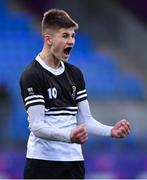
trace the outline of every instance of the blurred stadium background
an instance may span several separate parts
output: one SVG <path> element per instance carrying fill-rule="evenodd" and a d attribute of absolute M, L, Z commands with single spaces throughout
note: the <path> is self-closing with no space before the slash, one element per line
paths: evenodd
<path fill-rule="evenodd" d="M 101 137 L 91 136 L 88 141 L 83 147 L 83 151 L 85 156 L 86 174 L 86 178 L 103 178 L 107 179 L 116 178 L 131 178 L 147 178 L 147 138 L 146 134 L 147 130 L 146 120 L 147 96 L 147 0 L 76 0 L 72 1 L 64 0 L 31 0 L 27 1 L 23 0 L 0 0 L 0 178 L 22 178 L 23 167 L 25 159 L 26 145 L 29 132 L 28 129 L 27 116 L 25 112 L 20 93 L 19 84 L 20 75 L 29 62 L 30 63 L 42 48 L 42 41 L 40 33 L 40 22 L 42 17 L 42 13 L 50 8 L 62 8 L 68 11 L 75 20 L 79 22 L 80 28 L 77 33 L 76 40 L 76 44 L 71 56 L 70 62 L 80 67 L 85 76 L 91 109 L 93 115 L 96 119 L 105 124 L 112 125 L 122 118 L 126 118 L 130 121 L 132 129 L 130 136 L 125 139 L 118 140 L 108 137 Z"/>

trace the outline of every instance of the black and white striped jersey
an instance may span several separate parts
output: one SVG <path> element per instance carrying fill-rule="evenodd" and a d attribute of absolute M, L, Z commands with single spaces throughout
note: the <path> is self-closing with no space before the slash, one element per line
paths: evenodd
<path fill-rule="evenodd" d="M 31 106 L 42 104 L 45 105 L 46 111 L 46 115 L 56 115 L 54 116 L 63 115 L 75 115 L 77 111 L 77 103 L 83 100 L 87 99 L 86 89 L 85 88 L 85 84 L 82 73 L 79 69 L 72 65 L 67 63 L 61 63 L 62 67 L 62 71 L 61 74 L 56 74 L 47 70 L 43 67 L 41 65 L 36 59 L 24 72 L 21 77 L 20 83 L 21 91 L 21 95 L 22 95 L 26 110 Z"/>
<path fill-rule="evenodd" d="M 84 79 L 82 74 L 80 70 L 76 67 L 68 63 L 61 62 L 61 66 L 57 70 L 47 66 L 41 59 L 38 55 L 34 61 L 29 65 L 23 73 L 21 77 L 20 82 L 21 92 L 25 107 L 27 112 L 29 107 L 37 105 L 45 105 L 45 122 L 55 127 L 65 129 L 65 130 L 69 129 L 71 130 L 76 127 L 77 123 L 76 115 L 78 110 L 78 103 L 88 98 L 86 92 Z M 65 161 L 83 160 L 83 156 L 81 150 L 81 145 L 77 144 L 45 140 L 45 139 L 36 140 L 36 137 L 31 132 L 28 143 L 27 157 L 30 158 L 40 158 L 38 159 Z M 48 151 L 48 153 L 45 152 Z"/>

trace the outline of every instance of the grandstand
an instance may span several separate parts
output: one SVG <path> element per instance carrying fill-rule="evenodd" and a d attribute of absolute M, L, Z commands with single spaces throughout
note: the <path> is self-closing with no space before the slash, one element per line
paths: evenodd
<path fill-rule="evenodd" d="M 62 8 L 71 13 L 73 17 L 79 21 L 80 28 L 76 36 L 76 44 L 71 55 L 70 62 L 80 68 L 84 74 L 92 113 L 96 119 L 100 120 L 102 123 L 111 125 L 123 118 L 127 118 L 131 123 L 133 131 L 129 137 L 125 140 L 118 142 L 112 139 L 106 139 L 102 137 L 97 138 L 92 136 L 84 147 L 85 159 L 87 171 L 86 178 L 136 178 L 143 177 L 142 173 L 147 171 L 146 166 L 147 160 L 145 157 L 143 148 L 147 146 L 145 142 L 146 124 L 147 87 L 146 64 L 146 57 L 147 29 L 145 25 L 134 16 L 130 11 L 120 4 L 112 0 L 100 1 L 88 0 L 80 1 L 76 0 L 69 3 L 65 0 L 41 1 L 42 7 L 39 2 L 34 5 L 35 1 L 31 0 L 28 4 L 24 1 L 10 0 L 0 0 L 0 99 L 0 113 L 1 117 L 0 128 L 0 142 L 3 146 L 0 150 L 0 178 L 22 178 L 22 171 L 24 162 L 26 143 L 29 131 L 27 129 L 27 119 L 20 93 L 19 84 L 20 75 L 24 69 L 35 57 L 42 47 L 42 41 L 39 24 L 42 12 L 49 8 L 54 7 Z M 136 158 L 140 152 L 142 157 Z M 89 155 L 88 150 L 94 153 Z M 131 30 L 135 28 L 135 32 Z"/>

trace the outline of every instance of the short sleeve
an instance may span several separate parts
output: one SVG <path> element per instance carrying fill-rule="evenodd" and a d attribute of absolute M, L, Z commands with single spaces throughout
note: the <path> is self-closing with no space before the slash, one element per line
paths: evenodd
<path fill-rule="evenodd" d="M 37 75 L 29 73 L 28 75 L 28 73 L 24 73 L 21 77 L 20 82 L 21 93 L 25 107 L 26 111 L 30 106 L 39 105 L 44 105 L 45 103 L 45 101 L 43 95 L 43 91 L 41 86 L 41 82 Z"/>
<path fill-rule="evenodd" d="M 78 103 L 82 101 L 87 99 L 87 94 L 85 86 L 85 82 L 82 72 L 79 70 L 77 82 L 77 88 L 76 99 L 76 103 Z"/>

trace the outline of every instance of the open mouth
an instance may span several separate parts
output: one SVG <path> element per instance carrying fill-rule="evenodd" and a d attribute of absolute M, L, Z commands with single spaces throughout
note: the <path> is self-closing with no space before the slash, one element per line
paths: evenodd
<path fill-rule="evenodd" d="M 71 50 L 72 50 L 72 47 L 67 47 L 64 49 L 64 53 L 67 55 L 69 55 Z"/>

